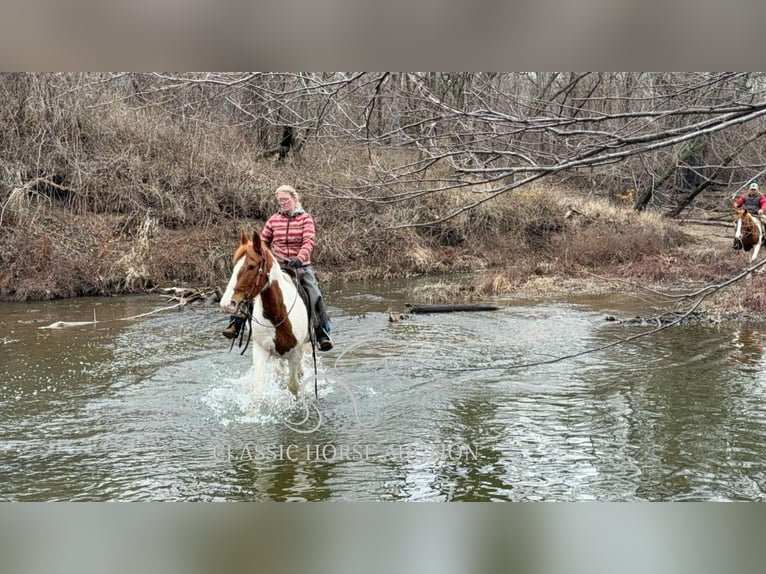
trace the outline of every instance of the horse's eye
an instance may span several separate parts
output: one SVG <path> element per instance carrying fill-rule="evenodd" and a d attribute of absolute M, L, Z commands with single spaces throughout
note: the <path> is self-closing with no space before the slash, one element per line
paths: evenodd
<path fill-rule="evenodd" d="M 253 264 L 249 264 L 247 268 L 250 272 L 251 271 L 256 269 L 256 266 Z"/>

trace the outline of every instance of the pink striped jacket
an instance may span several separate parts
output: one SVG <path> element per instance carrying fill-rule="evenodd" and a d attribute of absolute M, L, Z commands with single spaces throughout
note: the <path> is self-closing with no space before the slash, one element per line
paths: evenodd
<path fill-rule="evenodd" d="M 300 207 L 288 216 L 280 211 L 273 215 L 268 219 L 261 232 L 261 238 L 281 262 L 291 257 L 298 257 L 306 265 L 311 263 L 310 257 L 314 246 L 315 236 L 315 226 L 312 216 Z"/>

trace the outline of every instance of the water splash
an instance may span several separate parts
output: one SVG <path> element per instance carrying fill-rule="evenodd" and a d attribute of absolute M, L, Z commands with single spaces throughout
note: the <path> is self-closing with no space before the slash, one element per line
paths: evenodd
<path fill-rule="evenodd" d="M 252 366 L 243 374 L 234 378 L 221 378 L 200 399 L 214 414 L 221 425 L 226 426 L 233 424 L 254 424 L 264 426 L 282 424 L 296 432 L 303 433 L 315 432 L 321 425 L 323 420 L 319 405 L 313 396 L 314 370 L 303 378 L 297 401 L 286 387 L 284 373 L 271 361 L 266 368 L 264 385 L 259 397 L 254 396 Z M 323 398 L 333 393 L 333 385 L 320 375 L 319 382 L 319 397 Z"/>

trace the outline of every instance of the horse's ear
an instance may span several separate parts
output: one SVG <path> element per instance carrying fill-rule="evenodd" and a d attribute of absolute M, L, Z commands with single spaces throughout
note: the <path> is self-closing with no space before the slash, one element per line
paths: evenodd
<path fill-rule="evenodd" d="M 241 245 L 246 245 L 248 242 L 249 241 L 246 234 L 245 235 L 244 229 L 241 229 L 241 238 L 240 236 Z"/>
<path fill-rule="evenodd" d="M 260 236 L 258 232 L 254 231 L 253 233 L 252 242 L 255 251 L 260 254 L 261 252 L 261 244 L 262 244 Z"/>

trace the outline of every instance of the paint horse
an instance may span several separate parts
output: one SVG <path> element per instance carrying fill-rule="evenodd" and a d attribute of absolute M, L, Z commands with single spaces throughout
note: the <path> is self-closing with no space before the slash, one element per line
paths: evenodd
<path fill-rule="evenodd" d="M 303 373 L 301 364 L 303 344 L 309 341 L 308 316 L 306 307 L 290 276 L 282 271 L 274 256 L 261 240 L 258 232 L 254 232 L 250 241 L 242 230 L 240 244 L 233 256 L 234 268 L 220 303 L 225 311 L 249 319 L 253 344 L 254 389 L 257 397 L 261 394 L 265 380 L 265 368 L 269 357 L 275 357 L 287 362 L 289 369 L 288 388 L 297 399 Z"/>
<path fill-rule="evenodd" d="M 754 262 L 758 256 L 762 244 L 763 236 L 762 229 L 755 217 L 743 208 L 735 208 L 735 227 L 736 225 L 733 247 L 736 251 L 741 249 L 747 252 L 754 250 L 749 261 Z"/>

